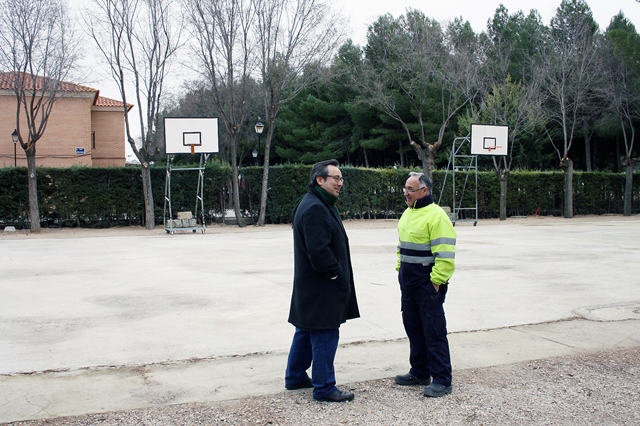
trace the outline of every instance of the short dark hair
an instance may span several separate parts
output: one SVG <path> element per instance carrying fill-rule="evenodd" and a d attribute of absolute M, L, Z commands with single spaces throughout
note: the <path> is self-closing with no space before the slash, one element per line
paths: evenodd
<path fill-rule="evenodd" d="M 418 172 L 411 172 L 410 171 L 409 176 L 418 176 L 421 184 L 421 188 L 427 187 L 429 191 L 430 195 L 432 193 L 432 189 L 433 185 L 431 180 L 424 173 Z"/>
<path fill-rule="evenodd" d="M 328 176 L 328 166 L 331 165 L 338 167 L 340 163 L 334 159 L 330 159 L 332 160 L 327 160 L 316 163 L 313 166 L 310 175 L 309 188 L 312 188 L 316 183 L 316 177 L 322 177 L 326 179 Z"/>

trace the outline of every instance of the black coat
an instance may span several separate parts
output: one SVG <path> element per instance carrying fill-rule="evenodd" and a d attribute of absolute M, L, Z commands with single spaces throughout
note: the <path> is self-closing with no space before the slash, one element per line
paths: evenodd
<path fill-rule="evenodd" d="M 293 228 L 294 252 L 294 283 L 288 322 L 299 328 L 308 330 L 319 329 L 336 329 L 347 320 L 360 317 L 356 296 L 351 263 L 348 238 L 337 211 L 322 199 L 314 190 L 310 190 L 301 201 L 295 214 Z"/>

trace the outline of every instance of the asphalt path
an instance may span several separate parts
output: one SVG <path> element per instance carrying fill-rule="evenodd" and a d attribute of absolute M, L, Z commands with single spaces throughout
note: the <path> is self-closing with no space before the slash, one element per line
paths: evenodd
<path fill-rule="evenodd" d="M 259 228 L 213 227 L 203 234 L 118 230 L 95 231 L 49 230 L 42 235 L 2 234 L 0 242 L 0 422 L 48 418 L 189 402 L 212 401 L 280 392 L 293 327 L 286 322 L 291 292 L 293 263 L 291 228 L 285 225 Z M 568 219 L 540 217 L 502 221 L 481 219 L 477 224 L 458 222 L 457 267 L 445 302 L 454 369 L 490 366 L 561 355 L 640 345 L 640 217 L 603 216 Z M 395 220 L 347 221 L 357 293 L 362 317 L 341 326 L 341 343 L 336 361 L 338 383 L 385 378 L 407 371 L 408 346 L 400 318 L 399 293 L 395 269 L 397 236 Z"/>

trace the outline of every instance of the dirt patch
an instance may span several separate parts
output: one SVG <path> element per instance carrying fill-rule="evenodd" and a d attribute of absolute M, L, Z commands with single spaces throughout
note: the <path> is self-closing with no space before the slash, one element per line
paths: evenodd
<path fill-rule="evenodd" d="M 391 378 L 342 385 L 356 394 L 354 401 L 345 403 L 318 403 L 312 399 L 310 390 L 288 391 L 272 395 L 217 402 L 183 404 L 72 417 L 11 423 L 15 425 L 35 426 L 134 425 L 278 425 L 286 426 L 312 425 L 451 425 L 458 424 L 481 425 L 581 425 L 589 424 L 626 425 L 640 424 L 640 348 L 636 348 L 552 358 L 484 368 L 454 371 L 453 394 L 435 399 L 422 397 L 422 386 L 396 386 Z"/>

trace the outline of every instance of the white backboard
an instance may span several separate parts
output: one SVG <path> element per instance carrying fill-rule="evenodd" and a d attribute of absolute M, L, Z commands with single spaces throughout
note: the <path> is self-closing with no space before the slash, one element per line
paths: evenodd
<path fill-rule="evenodd" d="M 166 154 L 195 153 L 213 153 L 218 152 L 218 118 L 195 118 L 173 117 L 164 117 L 165 141 Z"/>
<path fill-rule="evenodd" d="M 471 124 L 471 155 L 491 155 L 502 156 L 507 155 L 508 141 L 508 126 L 500 125 L 491 125 Z"/>

